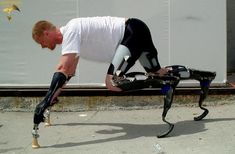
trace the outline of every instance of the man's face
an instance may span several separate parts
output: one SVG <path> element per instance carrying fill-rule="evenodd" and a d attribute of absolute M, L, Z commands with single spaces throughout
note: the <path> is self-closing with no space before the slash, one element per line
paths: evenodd
<path fill-rule="evenodd" d="M 37 41 L 41 46 L 43 48 L 47 48 L 51 50 L 54 50 L 56 46 L 56 44 L 55 37 L 56 37 L 54 32 L 52 31 L 44 31 L 43 35 L 37 39 Z"/>

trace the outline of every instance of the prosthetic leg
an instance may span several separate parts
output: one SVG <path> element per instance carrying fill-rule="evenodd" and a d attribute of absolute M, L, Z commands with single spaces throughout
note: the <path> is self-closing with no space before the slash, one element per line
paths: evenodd
<path fill-rule="evenodd" d="M 44 99 L 37 105 L 35 110 L 34 113 L 34 120 L 33 118 L 34 124 L 32 132 L 33 137 L 32 148 L 39 148 L 40 146 L 38 143 L 37 138 L 39 138 L 38 130 L 40 122 L 44 122 L 51 123 L 48 121 L 49 117 L 49 114 L 51 106 L 51 104 L 52 106 L 56 97 L 57 97 L 60 90 L 67 80 L 67 78 L 64 74 L 60 72 L 55 72 L 50 87 Z M 47 119 L 48 120 L 46 122 L 45 119 Z"/>
<path fill-rule="evenodd" d="M 202 120 L 209 112 L 209 110 L 203 107 L 202 106 L 203 101 L 205 100 L 208 94 L 209 88 L 212 81 L 215 78 L 216 74 L 217 73 L 213 72 L 199 70 L 187 68 L 185 66 L 178 65 L 174 65 L 166 67 L 171 70 L 170 73 L 171 76 L 177 76 L 182 80 L 191 80 L 189 79 L 197 80 L 200 84 L 201 91 L 200 89 L 199 107 L 204 111 L 200 116 L 196 117 L 194 117 L 194 120 L 197 121 Z"/>
<path fill-rule="evenodd" d="M 165 119 L 168 111 L 171 107 L 173 101 L 174 91 L 180 80 L 187 80 L 192 79 L 196 80 L 200 82 L 201 91 L 200 92 L 199 106 L 204 112 L 199 116 L 194 118 L 195 121 L 201 120 L 207 115 L 209 111 L 206 108 L 202 107 L 202 103 L 205 99 L 207 97 L 211 81 L 215 78 L 216 74 L 215 72 L 202 71 L 188 68 L 185 67 L 180 65 L 172 65 L 174 66 L 170 66 L 166 67 L 171 71 L 168 72 L 170 73 L 165 76 L 161 77 L 153 74 L 147 74 L 139 72 L 135 72 L 127 74 L 122 78 L 118 78 L 114 81 L 117 86 L 125 91 L 129 91 L 141 89 L 146 88 L 161 88 L 162 93 L 165 95 L 164 98 L 164 107 L 162 115 L 162 120 L 169 125 L 169 126 L 168 130 L 160 135 L 158 135 L 158 139 L 166 136 L 173 130 L 174 126 L 174 125 L 169 122 Z"/>
<path fill-rule="evenodd" d="M 160 135 L 158 135 L 159 138 L 167 136 L 173 129 L 174 127 L 174 125 L 167 121 L 165 118 L 168 111 L 171 107 L 173 99 L 175 89 L 178 84 L 180 80 L 180 78 L 176 76 L 162 76 L 162 77 L 152 74 L 146 74 L 138 72 L 134 72 L 132 73 L 126 74 L 125 77 L 117 82 L 116 80 L 116 84 L 118 85 L 118 87 L 125 91 L 138 90 L 138 89 L 149 88 L 161 88 L 161 91 L 164 95 L 164 109 L 162 115 L 162 120 L 169 125 L 169 129 L 165 132 Z"/>
<path fill-rule="evenodd" d="M 47 127 L 51 126 L 50 115 L 51 110 L 52 106 L 49 106 L 44 112 L 44 123 L 45 127 Z"/>
<path fill-rule="evenodd" d="M 54 94 L 53 98 L 54 96 L 53 101 L 47 109 L 45 110 L 44 115 L 44 126 L 47 127 L 51 126 L 50 116 L 51 110 L 52 107 L 59 102 L 58 96 L 60 92 L 61 91 L 57 91 L 55 95 Z M 66 81 L 62 87 L 59 89 L 62 89 L 69 81 L 72 77 L 73 76 L 68 76 L 67 80 Z"/>

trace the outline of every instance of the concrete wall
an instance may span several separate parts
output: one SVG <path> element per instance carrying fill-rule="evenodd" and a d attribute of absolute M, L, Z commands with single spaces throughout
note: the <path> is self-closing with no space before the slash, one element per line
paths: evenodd
<path fill-rule="evenodd" d="M 227 67 L 228 72 L 235 72 L 235 1 L 233 0 L 227 0 L 227 39 L 228 43 L 227 56 Z"/>
<path fill-rule="evenodd" d="M 164 103 L 163 95 L 150 96 L 134 96 L 129 96 L 89 96 L 69 97 L 70 96 L 63 97 L 59 97 L 59 103 L 53 106 L 53 111 L 60 111 L 64 112 L 69 111 L 77 111 L 100 110 L 115 110 L 122 109 L 124 110 L 143 109 L 162 108 Z M 44 98 L 40 97 L 0 97 L 0 111 L 29 111 L 34 112 L 36 105 Z M 203 105 L 209 106 L 214 105 L 218 105 L 229 104 L 234 103 L 235 95 L 209 95 L 203 103 Z M 182 105 L 183 106 L 187 105 L 199 107 L 198 106 L 199 95 L 175 95 L 172 106 L 178 106 Z"/>

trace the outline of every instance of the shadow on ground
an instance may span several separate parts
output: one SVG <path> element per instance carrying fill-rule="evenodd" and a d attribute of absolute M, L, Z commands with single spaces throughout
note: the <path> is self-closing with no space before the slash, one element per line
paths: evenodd
<path fill-rule="evenodd" d="M 61 144 L 57 144 L 49 146 L 41 147 L 44 148 L 61 148 L 79 146 L 84 145 L 95 144 L 113 141 L 127 140 L 134 139 L 141 137 L 153 137 L 159 135 L 158 133 L 160 133 L 167 129 L 168 129 L 168 125 L 164 124 L 150 124 L 152 125 L 144 124 L 139 124 L 119 123 L 69 123 L 65 124 L 57 124 L 53 126 L 85 126 L 83 125 L 92 126 L 90 125 L 99 126 L 109 126 L 118 127 L 121 129 L 102 130 L 96 131 L 96 133 L 101 134 L 112 134 L 123 133 L 124 135 L 116 137 L 114 137 L 103 139 L 94 140 L 83 142 L 69 142 Z M 207 123 L 225 121 L 231 121 L 235 120 L 235 118 L 220 118 L 216 119 L 205 119 L 201 121 L 195 121 L 191 120 L 183 121 L 175 123 L 175 126 L 173 130 L 167 137 L 174 137 L 182 135 L 188 135 L 206 131 L 205 124 Z"/>

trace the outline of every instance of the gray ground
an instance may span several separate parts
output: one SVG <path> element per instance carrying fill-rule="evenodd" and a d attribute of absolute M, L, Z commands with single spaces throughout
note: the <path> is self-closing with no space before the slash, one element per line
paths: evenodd
<path fill-rule="evenodd" d="M 193 121 L 193 117 L 198 115 L 202 112 L 198 107 L 172 107 L 167 116 L 168 121 L 174 123 L 175 127 L 172 133 L 166 138 L 159 139 L 155 136 L 167 128 L 166 124 L 162 122 L 161 117 L 162 109 L 134 110 L 93 111 L 81 112 L 52 112 L 51 119 L 53 125 L 49 127 L 40 126 L 39 134 L 41 135 L 39 139 L 40 149 L 32 149 L 31 144 L 32 138 L 31 134 L 32 124 L 32 112 L 0 112 L 0 153 L 17 154 L 38 154 L 36 153 L 50 154 L 54 153 L 59 154 L 75 154 L 79 153 L 84 154 L 163 154 L 222 154 L 235 154 L 235 104 L 226 104 L 224 105 L 216 105 L 206 107 L 211 111 L 203 121 Z"/>

